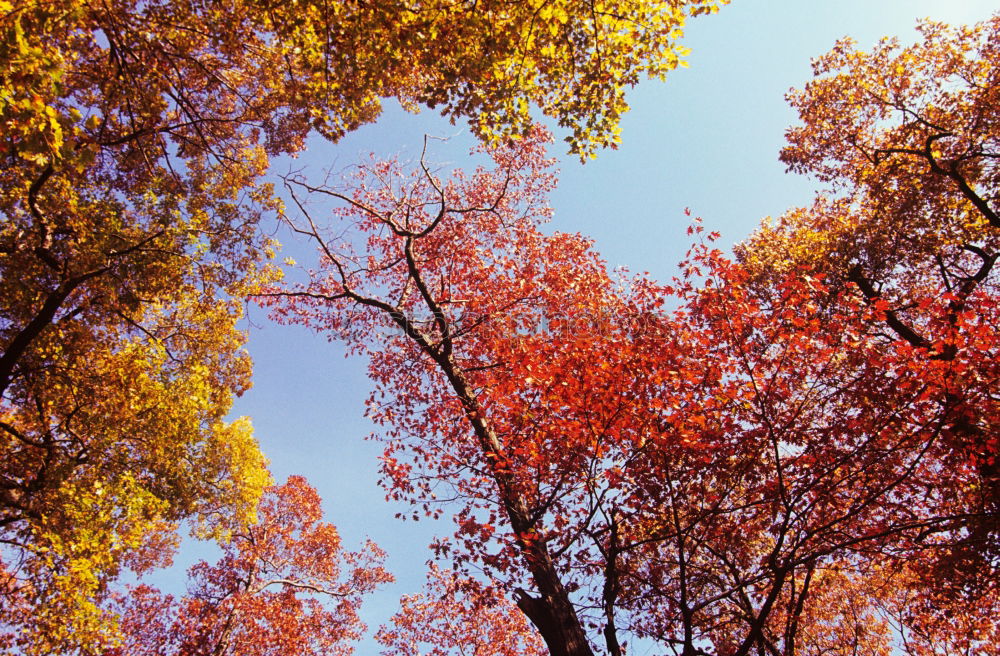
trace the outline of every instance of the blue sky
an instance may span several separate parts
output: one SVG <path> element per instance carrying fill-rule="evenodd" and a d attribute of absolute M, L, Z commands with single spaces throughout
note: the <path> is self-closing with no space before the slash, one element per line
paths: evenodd
<path fill-rule="evenodd" d="M 649 272 L 658 279 L 669 279 L 687 247 L 685 208 L 689 207 L 711 229 L 721 231 L 726 246 L 746 236 L 762 218 L 810 201 L 815 182 L 785 173 L 777 158 L 785 129 L 796 120 L 783 98 L 789 88 L 802 86 L 810 78 L 810 58 L 826 52 L 839 37 L 852 36 L 865 49 L 882 35 L 898 35 L 904 43 L 915 39 L 915 19 L 926 16 L 954 24 L 981 21 L 995 8 L 994 3 L 976 0 L 735 0 L 716 15 L 693 20 L 683 43 L 692 49 L 689 68 L 679 70 L 664 83 L 646 82 L 631 92 L 632 111 L 623 118 L 623 145 L 584 165 L 555 147 L 553 154 L 560 155 L 561 183 L 551 200 L 556 213 L 550 229 L 588 234 L 611 266 Z M 434 533 L 451 532 L 451 522 L 398 522 L 393 515 L 405 508 L 388 504 L 376 482 L 379 444 L 364 439 L 374 428 L 362 416 L 369 387 L 362 358 L 345 359 L 342 346 L 300 328 L 272 325 L 261 310 L 251 308 L 250 351 L 255 361 L 255 387 L 236 404 L 234 415 L 250 415 L 277 482 L 292 474 L 305 475 L 322 496 L 328 520 L 336 523 L 350 548 L 368 535 L 389 552 L 388 565 L 399 581 L 367 603 L 365 615 L 373 629 L 394 611 L 399 595 L 419 591 L 429 554 L 426 547 Z M 370 153 L 417 158 L 424 133 L 452 138 L 433 152 L 435 161 L 460 165 L 472 142 L 463 126 L 453 126 L 428 110 L 416 117 L 389 106 L 381 121 L 356 132 L 335 146 L 318 143 L 296 162 L 318 177 L 326 167 L 342 168 Z M 311 248 L 289 242 L 284 253 L 308 263 Z M 180 571 L 156 579 L 170 587 L 181 585 Z M 180 564 L 208 550 L 186 546 Z M 373 653 L 376 647 L 367 641 L 358 653 Z"/>

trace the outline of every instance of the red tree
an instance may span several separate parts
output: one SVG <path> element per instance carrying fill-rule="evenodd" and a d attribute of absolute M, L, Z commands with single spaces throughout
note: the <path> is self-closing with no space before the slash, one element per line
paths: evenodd
<path fill-rule="evenodd" d="M 261 502 L 259 522 L 232 536 L 232 540 L 223 546 L 223 557 L 214 565 L 202 562 L 192 568 L 189 593 L 178 601 L 144 584 L 130 590 L 121 602 L 124 646 L 107 652 L 109 656 L 220 655 L 233 654 L 256 656 L 345 655 L 353 652 L 352 642 L 360 638 L 366 627 L 357 614 L 364 596 L 393 578 L 380 566 L 385 554 L 370 541 L 358 552 L 345 551 L 334 525 L 321 522 L 320 498 L 302 477 L 292 477 L 283 485 L 270 488 Z"/>
<path fill-rule="evenodd" d="M 781 155 L 791 170 L 816 176 L 828 186 L 811 208 L 794 210 L 760 230 L 740 248 L 741 259 L 767 294 L 776 273 L 804 267 L 823 275 L 831 288 L 854 294 L 878 309 L 878 319 L 868 329 L 908 344 L 911 367 L 924 370 L 928 382 L 944 392 L 936 398 L 953 422 L 942 435 L 953 453 L 945 474 L 953 513 L 964 515 L 933 536 L 938 582 L 966 603 L 976 605 L 979 593 L 990 599 L 1000 578 L 1000 456 L 998 391 L 997 305 L 1000 294 L 995 267 L 1000 254 L 1000 14 L 980 24 L 954 28 L 928 21 L 919 24 L 920 40 L 903 48 L 896 39 L 883 39 L 869 52 L 858 51 L 848 39 L 814 62 L 816 79 L 789 97 L 802 122 L 788 131 L 788 146 Z"/>
<path fill-rule="evenodd" d="M 962 411 L 947 403 L 955 360 L 928 368 L 906 340 L 888 340 L 875 331 L 885 308 L 800 271 L 774 280 L 764 295 L 745 267 L 730 262 L 705 239 L 692 250 L 682 279 L 667 287 L 643 278 L 614 280 L 583 237 L 539 231 L 548 213 L 543 196 L 554 182 L 544 158 L 544 132 L 491 152 L 498 167 L 441 180 L 424 165 L 409 175 L 392 161 L 361 169 L 352 189 L 344 192 L 289 179 L 288 188 L 304 215 L 294 227 L 318 243 L 321 263 L 308 284 L 268 295 L 278 317 L 342 337 L 369 355 L 377 389 L 370 401 L 370 415 L 383 426 L 385 482 L 393 497 L 410 500 L 429 514 L 442 512 L 437 499 L 457 500 L 455 537 L 436 543 L 439 554 L 484 567 L 497 584 L 509 588 L 553 655 L 588 654 L 600 640 L 611 654 L 623 654 L 623 636 L 650 638 L 681 654 L 790 654 L 842 643 L 865 624 L 848 606 L 828 603 L 844 590 L 862 589 L 877 613 L 875 592 L 858 584 L 874 564 L 916 555 L 968 511 L 950 493 L 968 479 L 969 466 L 947 446 L 961 425 Z M 307 191 L 340 200 L 332 226 L 320 226 L 300 198 Z M 978 370 L 996 345 L 987 330 L 967 363 Z M 871 649 L 888 649 L 891 632 L 870 630 Z"/>
<path fill-rule="evenodd" d="M 426 588 L 422 594 L 402 597 L 400 610 L 392 619 L 392 625 L 383 626 L 375 637 L 384 647 L 383 656 L 447 656 L 451 654 L 474 654 L 478 656 L 542 656 L 545 652 L 544 643 L 501 591 L 470 578 L 465 578 L 431 565 Z"/>

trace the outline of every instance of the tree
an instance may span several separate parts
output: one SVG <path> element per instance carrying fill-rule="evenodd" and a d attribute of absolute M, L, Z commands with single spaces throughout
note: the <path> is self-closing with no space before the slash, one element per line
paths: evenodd
<path fill-rule="evenodd" d="M 10 578 L 2 593 L 4 623 L 25 622 L 23 636 L 45 653 L 66 639 L 88 644 L 105 639 L 110 623 L 93 605 L 123 564 L 129 565 L 149 536 L 182 519 L 195 519 L 203 536 L 223 535 L 253 517 L 258 497 L 269 479 L 247 419 L 226 422 L 233 396 L 249 386 L 249 363 L 237 323 L 241 315 L 240 303 L 220 296 L 242 293 L 255 285 L 254 247 L 242 251 L 236 229 L 219 229 L 204 211 L 182 220 L 173 198 L 162 202 L 154 195 L 128 201 L 116 198 L 120 191 L 82 182 L 71 192 L 59 194 L 50 175 L 47 190 L 38 194 L 35 211 L 13 203 L 5 205 L 2 258 L 3 397 L 0 406 L 3 463 L 0 467 L 0 531 L 4 575 Z M 211 243 L 240 252 L 237 257 L 206 255 Z M 246 265 L 241 273 L 222 270 L 221 260 Z M 93 168 L 80 179 L 101 177 Z"/>
<path fill-rule="evenodd" d="M 364 596 L 393 578 L 381 566 L 385 554 L 370 541 L 358 552 L 346 552 L 334 525 L 320 521 L 322 514 L 318 494 L 300 477 L 290 477 L 285 484 L 267 489 L 261 503 L 259 521 L 235 533 L 215 566 L 203 561 L 191 569 L 190 593 L 178 601 L 144 584 L 131 589 L 120 600 L 125 645 L 105 651 L 106 656 L 118 655 L 245 654 L 257 656 L 349 654 L 365 628 L 357 613 Z"/>
<path fill-rule="evenodd" d="M 543 656 L 544 644 L 517 609 L 502 592 L 471 578 L 463 578 L 450 571 L 443 570 L 432 564 L 428 573 L 425 591 L 417 595 L 406 596 L 401 599 L 400 611 L 392 617 L 392 624 L 381 627 L 375 638 L 384 647 L 383 656 L 446 656 L 450 654 L 474 654 L 478 656 Z"/>
<path fill-rule="evenodd" d="M 440 106 L 450 118 L 471 120 L 479 136 L 495 140 L 526 131 L 531 102 L 569 128 L 571 148 L 583 156 L 615 141 L 626 89 L 644 74 L 662 76 L 679 64 L 683 49 L 676 44 L 686 17 L 716 10 L 715 0 L 696 0 L 668 5 L 641 2 L 571 3 L 431 3 L 414 9 L 394 3 L 238 3 L 221 6 L 183 0 L 94 4 L 70 0 L 42 3 L 1 1 L 0 136 L 0 346 L 0 523 L 3 624 L 21 628 L 25 643 L 44 653 L 67 641 L 93 647 L 113 635 L 113 624 L 97 605 L 123 561 L 150 563 L 138 547 L 183 520 L 202 524 L 202 535 L 224 536 L 249 520 L 268 477 L 246 421 L 224 422 L 233 398 L 250 384 L 237 302 L 274 276 L 267 263 L 273 245 L 256 231 L 260 220 L 280 206 L 264 178 L 270 156 L 299 152 L 312 131 L 333 140 L 378 116 L 381 98 L 395 98 L 407 107 Z"/>
<path fill-rule="evenodd" d="M 996 306 L 998 293 L 995 265 L 1000 254 L 1000 95 L 1000 14 L 973 27 L 950 28 L 938 23 L 920 23 L 921 42 L 903 49 L 895 39 L 884 39 L 869 53 L 858 51 L 846 40 L 814 63 L 816 80 L 789 97 L 803 122 L 788 132 L 789 145 L 781 154 L 791 171 L 812 174 L 830 186 L 810 208 L 792 210 L 774 223 L 763 227 L 741 247 L 740 257 L 762 281 L 801 266 L 821 274 L 834 289 L 846 288 L 880 309 L 882 321 L 872 327 L 913 346 L 912 359 L 949 390 L 940 400 L 957 416 L 950 445 L 966 474 L 951 487 L 968 514 L 966 520 L 951 527 L 952 545 L 941 554 L 939 580 L 955 592 L 995 586 L 1000 570 L 1000 445 L 996 440 L 998 411 Z"/>
<path fill-rule="evenodd" d="M 425 163 L 409 174 L 397 162 L 372 162 L 344 189 L 314 186 L 294 177 L 285 182 L 301 214 L 288 222 L 318 245 L 319 263 L 304 286 L 272 289 L 264 298 L 280 320 L 299 322 L 345 340 L 370 357 L 370 375 L 378 387 L 368 406 L 385 439 L 384 482 L 392 495 L 431 515 L 442 512 L 438 499 L 456 501 L 456 534 L 435 548 L 462 568 L 474 564 L 511 593 L 554 656 L 590 654 L 597 643 L 618 656 L 628 635 L 655 641 L 677 653 L 734 656 L 846 650 L 865 620 L 849 606 L 829 602 L 861 589 L 873 610 L 879 597 L 858 582 L 873 564 L 916 558 L 970 513 L 949 494 L 969 479 L 970 463 L 949 445 L 963 433 L 965 410 L 950 402 L 952 364 L 926 367 L 907 340 L 886 340 L 878 331 L 885 308 L 803 269 L 773 280 L 766 296 L 749 268 L 726 259 L 707 236 L 694 246 L 680 279 L 668 287 L 641 277 L 615 280 L 582 236 L 541 233 L 546 193 L 555 182 L 544 155 L 545 132 L 490 150 L 497 167 L 443 179 Z M 989 374 L 995 332 L 980 331 L 983 342 L 963 352 L 968 367 Z M 865 631 L 868 653 L 889 653 L 892 632 L 874 626 Z M 322 224 L 304 193 L 332 200 L 334 222 Z M 985 305 L 975 320 L 989 326 L 996 306 Z"/>

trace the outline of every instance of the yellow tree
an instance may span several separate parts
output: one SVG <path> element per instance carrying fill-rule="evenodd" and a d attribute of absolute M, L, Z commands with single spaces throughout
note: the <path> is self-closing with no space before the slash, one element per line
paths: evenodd
<path fill-rule="evenodd" d="M 254 217 L 267 207 L 266 191 L 249 187 L 264 165 L 238 130 L 204 132 L 197 146 L 167 145 L 155 127 L 172 112 L 165 106 L 165 87 L 129 77 L 118 56 L 113 35 L 102 50 L 96 23 L 81 3 L 5 6 L 0 116 L 3 123 L 0 244 L 0 393 L 0 513 L 2 622 L 21 651 L 46 653 L 70 646 L 98 646 L 114 636 L 114 624 L 97 607 L 122 565 L 141 570 L 163 561 L 150 546 L 171 542 L 174 522 L 194 518 L 205 535 L 220 535 L 253 518 L 256 502 L 269 477 L 247 421 L 225 422 L 233 397 L 249 385 L 249 365 L 236 324 L 241 308 L 233 300 L 265 273 L 255 265 L 266 246 L 253 237 Z M 114 34 L 113 22 L 104 25 L 105 34 Z"/>

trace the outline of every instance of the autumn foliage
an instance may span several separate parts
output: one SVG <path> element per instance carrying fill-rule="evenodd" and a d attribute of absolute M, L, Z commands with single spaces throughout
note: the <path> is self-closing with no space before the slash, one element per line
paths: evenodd
<path fill-rule="evenodd" d="M 191 568 L 188 594 L 178 601 L 146 585 L 131 588 L 120 600 L 124 646 L 105 652 L 105 656 L 176 655 L 196 654 L 274 656 L 348 654 L 365 627 L 357 613 L 363 597 L 392 577 L 380 566 L 385 554 L 370 542 L 359 552 L 345 551 L 334 525 L 322 522 L 319 495 L 300 477 L 291 477 L 285 484 L 267 489 L 262 499 L 257 523 L 233 535 L 217 564 L 200 563 Z"/>
<path fill-rule="evenodd" d="M 303 478 L 273 486 L 247 420 L 228 418 L 233 399 L 250 385 L 240 303 L 252 297 L 281 322 L 304 324 L 366 356 L 374 388 L 367 406 L 384 446 L 381 480 L 390 498 L 412 504 L 411 517 L 451 515 L 455 532 L 437 540 L 426 590 L 402 599 L 399 612 L 376 635 L 386 654 L 621 655 L 646 648 L 688 656 L 988 654 L 1000 640 L 1000 443 L 1000 300 L 998 296 L 1000 16 L 966 29 L 922 22 L 920 43 L 905 48 L 889 38 L 864 53 L 845 40 L 815 62 L 815 79 L 789 99 L 800 116 L 781 159 L 827 186 L 812 205 L 766 222 L 728 258 L 698 221 L 689 218 L 692 247 L 672 282 L 612 272 L 583 235 L 546 232 L 555 177 L 547 152 L 550 134 L 529 120 L 532 104 L 568 130 L 571 149 L 584 157 L 615 141 L 626 89 L 643 74 L 662 76 L 682 62 L 677 40 L 686 17 L 714 11 L 719 2 L 499 3 L 235 3 L 17 3 L 0 0 L 4 39 L 0 48 L 0 212 L 0 652 L 35 654 L 348 654 L 365 628 L 357 612 L 364 597 L 390 578 L 375 544 L 347 552 Z M 333 140 L 378 116 L 383 98 L 469 120 L 491 165 L 444 175 L 431 165 L 432 147 L 415 163 L 371 160 L 333 186 L 290 174 L 277 192 L 267 176 L 270 157 L 299 152 L 312 132 Z M 177 599 L 146 584 L 116 585 L 124 569 L 140 575 L 169 563 L 183 525 L 220 543 L 221 559 L 192 568 L 188 593 Z M 282 283 L 260 222 L 273 215 L 317 247 L 318 259 L 300 284 Z"/>
<path fill-rule="evenodd" d="M 612 2 L 582 7 L 569 3 L 427 3 L 418 10 L 394 3 L 208 3 L 177 1 L 88 3 L 5 0 L 0 2 L 0 343 L 0 571 L 3 627 L 28 651 L 92 649 L 115 639 L 115 618 L 103 609 L 111 586 L 125 567 L 140 572 L 166 561 L 179 523 L 192 524 L 199 536 L 224 540 L 250 523 L 268 476 L 247 419 L 227 419 L 233 398 L 249 386 L 250 364 L 243 347 L 241 299 L 275 278 L 269 264 L 273 244 L 259 232 L 260 221 L 281 206 L 265 176 L 271 156 L 299 153 L 311 133 L 333 140 L 379 116 L 382 99 L 393 98 L 409 109 L 436 107 L 453 119 L 469 120 L 480 137 L 493 140 L 526 131 L 530 103 L 566 125 L 572 150 L 584 156 L 615 142 L 626 89 L 644 75 L 661 76 L 679 65 L 684 51 L 677 43 L 686 18 L 717 9 L 713 0 L 670 4 Z"/>
<path fill-rule="evenodd" d="M 790 97 L 803 122 L 790 130 L 782 159 L 795 171 L 813 174 L 830 187 L 810 208 L 794 210 L 762 228 L 740 247 L 739 255 L 758 280 L 800 265 L 820 272 L 832 289 L 853 288 L 881 318 L 868 328 L 911 348 L 913 368 L 923 370 L 926 383 L 941 388 L 940 407 L 952 416 L 952 424 L 943 436 L 955 459 L 940 475 L 958 477 L 948 487 L 956 515 L 965 515 L 953 525 L 950 543 L 934 550 L 940 580 L 958 595 L 969 594 L 997 586 L 997 513 L 1000 508 L 1000 443 L 997 439 L 997 280 L 994 267 L 1000 254 L 998 104 L 1000 89 L 1000 16 L 980 25 L 956 28 L 929 22 L 920 25 L 922 41 L 904 49 L 893 39 L 885 39 L 869 53 L 856 51 L 847 40 L 814 63 L 818 79 Z"/>
<path fill-rule="evenodd" d="M 987 92 L 996 21 L 954 36 L 933 27 L 923 52 L 981 48 L 970 90 L 969 177 L 960 177 L 961 160 L 946 173 L 906 173 L 908 159 L 885 174 L 940 176 L 952 186 L 917 185 L 928 217 L 949 225 L 936 209 L 954 201 L 976 237 L 924 263 L 912 249 L 883 270 L 897 277 L 875 281 L 866 259 L 834 267 L 841 252 L 807 248 L 810 238 L 828 239 L 869 202 L 888 213 L 903 195 L 877 185 L 879 172 L 841 183 L 846 192 L 812 214 L 800 241 L 792 218 L 740 246 L 741 263 L 728 260 L 694 224 L 695 244 L 674 283 L 613 277 L 583 237 L 539 230 L 549 212 L 543 195 L 554 184 L 544 156 L 544 131 L 491 150 L 496 167 L 442 178 L 422 162 L 409 173 L 396 162 L 373 162 L 340 190 L 285 181 L 303 215 L 287 220 L 319 245 L 319 263 L 309 283 L 267 295 L 277 316 L 347 340 L 370 356 L 370 377 L 379 385 L 370 400 L 370 416 L 382 425 L 384 482 L 392 496 L 413 502 L 416 515 L 442 513 L 436 498 L 458 500 L 455 535 L 436 544 L 438 555 L 485 571 L 508 589 L 553 654 L 624 653 L 626 639 L 649 640 L 682 654 L 819 653 L 849 649 L 871 654 L 934 649 L 951 643 L 970 653 L 983 652 L 994 633 L 995 575 L 990 573 L 996 516 L 994 417 L 997 394 L 997 305 L 992 273 L 995 233 L 988 215 L 993 158 Z M 797 147 L 838 128 L 803 109 L 804 128 L 792 132 L 787 158 L 797 162 Z M 308 192 L 339 201 L 328 224 L 306 210 Z M 824 108 L 822 77 L 795 103 Z M 911 87 L 934 87 L 935 73 L 910 66 Z M 862 87 L 857 112 L 864 116 L 879 94 Z M 845 152 L 871 166 L 855 132 Z M 908 237 L 943 246 L 934 233 L 915 227 Z M 885 119 L 872 119 L 872 139 L 889 138 Z M 865 78 L 853 70 L 836 81 L 861 86 Z M 866 248 L 883 257 L 894 252 L 873 243 Z M 902 120 L 920 111 L 924 90 Z M 816 151 L 839 162 L 833 145 Z M 913 594 L 928 603 L 903 605 Z M 827 230 L 821 220 L 844 216 Z M 871 72 L 897 68 L 880 61 Z"/>
<path fill-rule="evenodd" d="M 471 650 L 479 656 L 544 656 L 545 646 L 538 634 L 531 630 L 526 619 L 500 590 L 475 579 L 462 577 L 454 572 L 431 565 L 424 592 L 401 598 L 399 612 L 392 617 L 392 624 L 381 627 L 375 638 L 382 646 L 384 656 L 447 656 L 467 653 Z"/>

